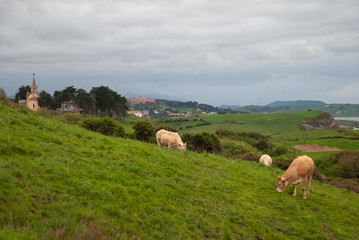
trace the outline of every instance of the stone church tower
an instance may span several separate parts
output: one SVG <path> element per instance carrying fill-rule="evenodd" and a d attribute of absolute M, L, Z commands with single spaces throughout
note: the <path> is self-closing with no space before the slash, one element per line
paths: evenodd
<path fill-rule="evenodd" d="M 38 100 L 39 94 L 37 90 L 38 87 L 35 82 L 35 73 L 33 73 L 33 82 L 31 87 L 31 91 L 27 93 L 26 98 L 26 107 L 34 111 L 38 111 L 40 108 L 38 104 Z"/>

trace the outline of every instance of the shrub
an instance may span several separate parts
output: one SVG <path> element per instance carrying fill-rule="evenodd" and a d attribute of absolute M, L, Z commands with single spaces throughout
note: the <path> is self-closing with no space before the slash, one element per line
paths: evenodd
<path fill-rule="evenodd" d="M 254 143 L 254 147 L 258 149 L 260 151 L 262 151 L 266 149 L 271 149 L 271 145 L 266 141 L 265 140 L 261 140 L 255 144 Z"/>
<path fill-rule="evenodd" d="M 79 113 L 66 113 L 62 115 L 62 119 L 63 117 L 66 121 L 67 122 L 73 124 L 77 124 L 81 122 L 83 118 L 83 116 Z"/>
<path fill-rule="evenodd" d="M 330 154 L 330 155 L 319 158 L 317 162 L 316 161 L 315 169 L 320 171 L 322 173 L 326 175 L 324 176 L 331 177 L 336 177 L 338 176 L 338 172 L 337 163 L 338 163 L 337 154 Z"/>
<path fill-rule="evenodd" d="M 237 157 L 241 155 L 245 154 L 249 152 L 250 151 L 243 146 L 235 143 L 235 142 L 228 140 L 221 142 L 222 150 L 222 155 L 226 157 L 236 158 Z"/>
<path fill-rule="evenodd" d="M 272 152 L 271 155 L 276 156 L 286 155 L 288 152 L 288 148 L 284 146 L 277 146 L 279 147 L 275 147 Z"/>
<path fill-rule="evenodd" d="M 283 155 L 281 156 L 272 158 L 273 160 L 273 165 L 283 170 L 286 170 L 290 165 L 294 159 L 285 155 Z"/>
<path fill-rule="evenodd" d="M 272 149 L 273 146 L 274 145 L 268 142 L 269 137 L 259 133 L 253 132 L 236 132 L 224 129 L 217 129 L 216 131 L 216 135 L 220 136 L 218 137 L 233 139 L 233 140 L 245 142 L 256 148 L 260 151 L 262 151 L 266 149 L 268 150 Z"/>
<path fill-rule="evenodd" d="M 36 112 L 35 112 L 37 115 L 48 118 L 51 118 L 55 116 L 59 115 L 59 113 L 55 111 L 46 109 L 47 108 L 41 108 Z"/>
<path fill-rule="evenodd" d="M 148 121 L 137 121 L 135 125 L 132 127 L 134 130 L 134 134 L 137 140 L 143 141 L 147 142 L 154 141 L 155 132 L 154 128 L 150 122 Z"/>
<path fill-rule="evenodd" d="M 247 154 L 240 155 L 237 157 L 246 161 L 251 161 L 258 162 L 259 160 L 259 156 L 255 153 L 245 153 Z"/>
<path fill-rule="evenodd" d="M 125 132 L 124 129 L 120 123 L 110 118 L 105 118 L 99 119 L 94 118 L 90 119 L 86 119 L 82 122 L 81 126 L 88 130 L 100 133 L 106 135 L 110 136 L 123 137 L 125 136 Z"/>
<path fill-rule="evenodd" d="M 184 134 L 182 138 L 183 142 L 187 143 L 187 149 L 198 152 L 201 152 L 206 151 L 206 152 L 219 154 L 222 150 L 221 144 L 219 140 L 216 135 L 204 132 L 195 134 L 188 133 Z"/>
<path fill-rule="evenodd" d="M 337 164 L 339 177 L 346 178 L 359 178 L 359 152 L 342 152 L 338 154 L 337 153 L 338 162 Z"/>

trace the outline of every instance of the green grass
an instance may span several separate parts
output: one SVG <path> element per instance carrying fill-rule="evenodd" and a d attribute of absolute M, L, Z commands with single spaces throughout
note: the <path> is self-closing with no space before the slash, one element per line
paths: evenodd
<path fill-rule="evenodd" d="M 274 134 L 285 133 L 291 131 L 296 131 L 300 130 L 299 126 L 305 119 L 312 118 L 319 116 L 319 112 L 312 112 L 296 113 L 274 114 L 238 114 L 216 115 L 202 115 L 200 116 L 202 119 L 211 123 L 211 125 L 195 127 L 188 129 L 182 128 L 188 132 L 198 132 L 202 131 L 211 132 L 215 132 L 219 128 L 223 128 L 229 130 L 240 132 L 258 132 L 269 135 Z M 190 123 L 184 123 L 187 124 L 192 124 Z"/>
<path fill-rule="evenodd" d="M 292 186 L 282 194 L 275 193 L 276 178 L 284 172 L 272 167 L 265 167 L 256 163 L 233 160 L 210 154 L 198 154 L 191 152 L 178 152 L 164 148 L 159 149 L 154 145 L 127 139 L 108 137 L 87 131 L 75 125 L 68 125 L 57 119 L 48 119 L 33 114 L 25 109 L 16 110 L 0 105 L 0 239 L 99 239 L 106 237 L 113 239 L 200 239 L 204 238 L 221 239 L 359 239 L 357 228 L 359 220 L 359 196 L 351 191 L 336 188 L 313 181 L 308 199 L 304 201 L 300 189 L 296 198 L 291 197 Z"/>

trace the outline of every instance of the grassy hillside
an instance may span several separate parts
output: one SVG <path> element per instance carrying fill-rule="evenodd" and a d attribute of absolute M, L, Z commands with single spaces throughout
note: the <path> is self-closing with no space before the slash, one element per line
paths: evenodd
<path fill-rule="evenodd" d="M 295 199 L 291 196 L 292 186 L 282 194 L 275 193 L 276 177 L 284 172 L 273 167 L 268 168 L 253 162 L 246 162 L 239 160 L 232 160 L 209 154 L 198 154 L 191 152 L 178 152 L 166 149 L 158 149 L 153 145 L 131 140 L 103 136 L 63 122 L 58 119 L 49 119 L 34 115 L 25 109 L 15 110 L 0 105 L 0 239 L 179 239 L 328 239 L 358 239 L 357 223 L 359 222 L 359 196 L 347 190 L 339 189 L 313 181 L 308 199 L 304 200 L 300 191 Z"/>

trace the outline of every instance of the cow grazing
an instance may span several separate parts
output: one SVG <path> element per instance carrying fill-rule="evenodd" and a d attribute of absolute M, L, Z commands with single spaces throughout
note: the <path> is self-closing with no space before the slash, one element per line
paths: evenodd
<path fill-rule="evenodd" d="M 295 198 L 296 194 L 296 188 L 299 183 L 302 182 L 303 196 L 304 199 L 306 199 L 306 194 L 308 194 L 309 194 L 309 189 L 312 177 L 314 170 L 314 165 L 313 160 L 309 157 L 305 155 L 296 158 L 282 176 L 279 176 L 277 182 L 277 189 L 276 191 L 280 193 L 283 192 L 288 184 L 291 183 L 294 185 L 294 190 L 293 195 Z M 306 189 L 307 189 L 307 193 L 306 193 Z"/>
<path fill-rule="evenodd" d="M 264 165 L 269 166 L 272 164 L 272 160 L 270 156 L 266 154 L 265 154 L 263 155 L 262 155 L 259 161 L 259 163 L 263 163 Z"/>
<path fill-rule="evenodd" d="M 186 150 L 186 143 L 183 143 L 181 139 L 181 138 L 177 132 L 172 132 L 162 129 L 163 130 L 159 130 L 156 134 L 157 145 L 160 149 L 163 145 L 169 146 L 167 147 L 170 148 L 172 147 L 179 150 Z"/>

